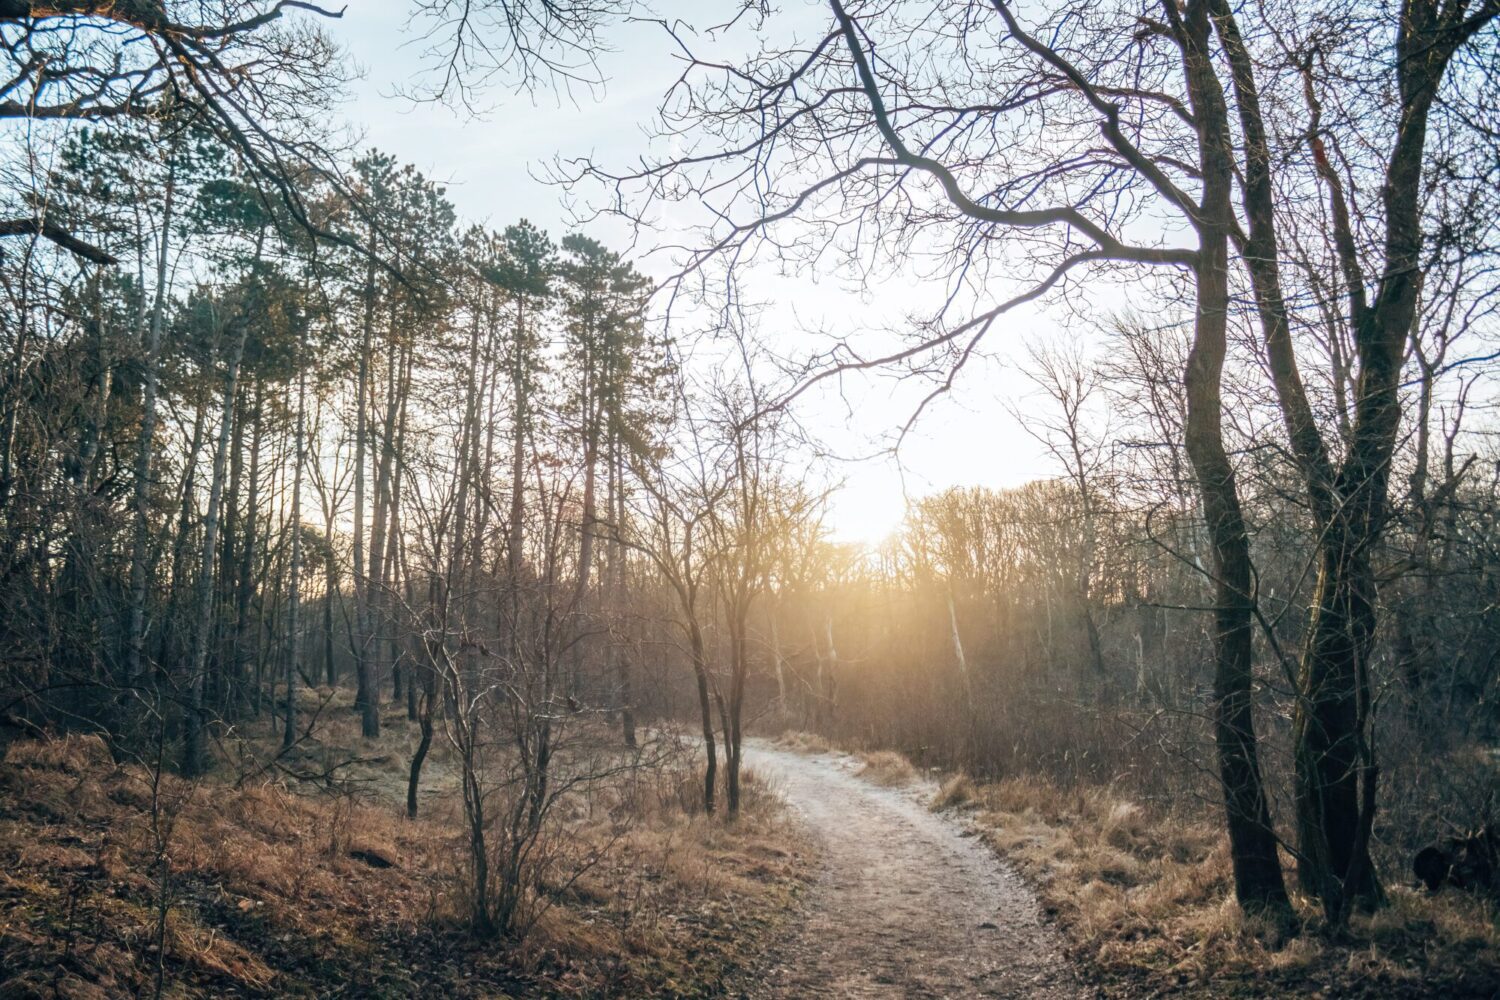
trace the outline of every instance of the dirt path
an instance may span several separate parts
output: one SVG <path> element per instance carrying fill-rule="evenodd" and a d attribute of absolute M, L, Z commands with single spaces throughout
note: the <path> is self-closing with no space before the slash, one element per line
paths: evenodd
<path fill-rule="evenodd" d="M 807 900 L 807 922 L 740 995 L 748 1000 L 790 1000 L 794 998 L 931 998 L 1008 997 L 1059 1000 L 1090 995 L 1072 975 L 1055 934 L 1042 921 L 1035 899 L 1015 874 L 1004 868 L 992 853 L 954 821 L 927 810 L 928 784 L 905 789 L 882 788 L 855 776 L 858 762 L 839 754 L 802 755 L 759 740 L 747 742 L 746 765 L 773 782 L 821 845 L 820 872 Z"/>

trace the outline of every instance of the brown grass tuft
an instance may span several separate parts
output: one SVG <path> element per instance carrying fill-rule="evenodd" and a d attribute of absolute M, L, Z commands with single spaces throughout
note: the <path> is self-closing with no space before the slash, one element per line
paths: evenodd
<path fill-rule="evenodd" d="M 69 734 L 56 738 L 13 742 L 6 751 L 3 763 L 15 767 L 33 767 L 76 775 L 112 767 L 115 761 L 102 737 L 92 734 Z"/>
<path fill-rule="evenodd" d="M 960 773 L 945 780 L 930 802 L 929 807 L 933 812 L 938 812 L 965 807 L 973 803 L 977 795 L 977 790 L 973 782 L 967 775 Z"/>
<path fill-rule="evenodd" d="M 268 986 L 275 978 L 275 974 L 263 961 L 240 944 L 213 929 L 202 927 L 190 915 L 174 910 L 169 912 L 166 924 L 166 946 L 175 956 L 214 978 L 258 989 Z"/>
<path fill-rule="evenodd" d="M 897 786 L 906 784 L 916 778 L 917 772 L 914 766 L 903 754 L 893 751 L 878 751 L 859 754 L 863 764 L 858 775 L 883 786 Z"/>
<path fill-rule="evenodd" d="M 780 746 L 793 751 L 808 754 L 819 754 L 832 752 L 836 749 L 827 739 L 817 733 L 795 730 L 786 730 L 775 742 Z"/>

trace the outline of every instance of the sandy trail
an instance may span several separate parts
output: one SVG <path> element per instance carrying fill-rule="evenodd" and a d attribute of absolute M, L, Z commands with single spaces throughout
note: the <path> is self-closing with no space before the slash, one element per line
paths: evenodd
<path fill-rule="evenodd" d="M 820 871 L 807 899 L 808 919 L 739 995 L 750 1000 L 797 998 L 919 998 L 1019 997 L 1059 1000 L 1090 995 L 1071 972 L 1055 933 L 1042 922 L 1036 900 L 1015 874 L 1005 868 L 988 848 L 954 821 L 925 808 L 932 786 L 924 782 L 907 789 L 882 788 L 855 776 L 859 762 L 839 754 L 805 755 L 783 750 L 764 740 L 747 741 L 746 764 L 774 784 L 820 844 Z"/>

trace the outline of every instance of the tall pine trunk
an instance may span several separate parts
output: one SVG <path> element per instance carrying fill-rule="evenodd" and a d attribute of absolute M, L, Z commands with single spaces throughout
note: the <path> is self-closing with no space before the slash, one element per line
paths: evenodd
<path fill-rule="evenodd" d="M 251 664 L 256 661 L 257 652 L 250 640 L 250 607 L 257 588 L 254 573 L 259 500 L 260 456 L 262 432 L 262 384 L 257 380 L 255 384 L 254 402 L 247 413 L 254 426 L 251 434 L 245 518 L 239 552 L 239 565 L 236 571 L 235 619 L 231 652 L 234 659 L 236 682 L 243 696 L 248 691 L 251 708 L 258 715 L 260 708 L 260 686 L 251 679 Z"/>
<path fill-rule="evenodd" d="M 366 263 L 365 306 L 356 384 L 356 425 L 354 467 L 353 560 L 355 604 L 355 634 L 352 646 L 356 668 L 356 706 L 360 710 L 362 735 L 369 740 L 380 735 L 378 697 L 368 648 L 371 632 L 369 617 L 369 584 L 365 562 L 366 462 L 368 427 L 368 398 L 375 301 L 374 256 Z"/>
<path fill-rule="evenodd" d="M 196 599 L 196 624 L 188 678 L 189 702 L 185 723 L 183 770 L 188 776 L 198 776 L 206 771 L 205 731 L 206 725 L 204 696 L 206 687 L 209 651 L 214 627 L 214 580 L 217 562 L 219 521 L 227 455 L 230 447 L 239 373 L 248 331 L 248 321 L 242 317 L 236 321 L 237 328 L 228 362 L 216 453 L 213 458 L 209 495 L 206 508 Z"/>
<path fill-rule="evenodd" d="M 126 684 L 140 684 L 143 678 L 150 532 L 149 503 L 154 454 L 160 372 L 159 359 L 164 318 L 169 240 L 175 193 L 175 170 L 169 170 L 163 193 L 163 224 L 157 250 L 155 298 L 147 331 L 144 355 L 144 382 L 141 424 L 135 460 L 133 492 L 133 534 L 130 576 L 129 628 L 127 640 Z"/>
<path fill-rule="evenodd" d="M 612 627 L 610 634 L 610 654 L 613 658 L 621 720 L 622 738 L 627 747 L 633 748 L 637 745 L 636 722 L 633 700 L 632 667 L 625 639 L 624 617 L 627 582 L 625 552 L 621 539 L 626 517 L 625 505 L 623 456 L 618 434 L 613 434 L 611 448 L 611 517 L 613 524 L 610 553 Z"/>
<path fill-rule="evenodd" d="M 301 623 L 301 577 L 303 560 L 301 510 L 303 471 L 305 460 L 305 373 L 299 368 L 294 453 L 293 487 L 290 526 L 292 534 L 289 579 L 288 622 L 288 652 L 286 662 L 286 694 L 283 740 L 283 748 L 291 748 L 296 740 L 298 678 L 302 648 L 300 631 Z M 299 366 L 306 360 L 299 356 Z"/>

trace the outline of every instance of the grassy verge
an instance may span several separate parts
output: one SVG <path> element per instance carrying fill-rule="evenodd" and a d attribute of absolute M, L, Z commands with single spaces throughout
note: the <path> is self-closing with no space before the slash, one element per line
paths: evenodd
<path fill-rule="evenodd" d="M 1295 899 L 1306 931 L 1289 941 L 1278 941 L 1269 928 L 1243 917 L 1233 899 L 1228 847 L 1214 806 L 1205 803 L 1196 814 L 1147 809 L 1106 786 L 1065 789 L 1034 777 L 979 784 L 962 775 L 948 775 L 930 803 L 933 810 L 961 813 L 996 851 L 1011 861 L 1034 888 L 1048 914 L 1064 935 L 1070 954 L 1107 995 L 1227 997 L 1308 996 L 1389 998 L 1500 997 L 1500 918 L 1491 902 L 1451 889 L 1434 895 L 1399 884 L 1389 886 L 1390 906 L 1372 915 L 1356 916 L 1345 938 L 1332 941 L 1321 933 L 1318 910 L 1305 898 Z M 903 771 L 891 751 L 860 755 L 876 781 Z M 795 733 L 782 741 L 791 748 L 828 749 L 821 737 Z"/>
<path fill-rule="evenodd" d="M 961 777 L 950 778 L 932 803 L 936 809 L 970 809 L 984 838 L 1028 876 L 1078 956 L 1104 981 L 1135 984 L 1152 992 L 1231 996 L 1261 996 L 1295 992 L 1345 997 L 1500 996 L 1500 932 L 1491 906 L 1473 896 L 1453 891 L 1432 895 L 1399 885 L 1390 887 L 1390 906 L 1372 915 L 1355 917 L 1347 937 L 1332 941 L 1320 933 L 1318 913 L 1307 899 L 1296 899 L 1306 932 L 1286 942 L 1278 942 L 1270 929 L 1244 917 L 1234 903 L 1227 841 L 1210 819 L 1153 813 L 1103 788 L 1064 791 L 1036 780 L 1016 779 L 978 786 Z"/>
<path fill-rule="evenodd" d="M 158 995 L 181 997 L 260 996 L 708 997 L 755 957 L 755 943 L 771 940 L 802 882 L 805 858 L 769 794 L 749 775 L 743 819 L 731 826 L 693 814 L 692 773 L 663 770 L 596 793 L 569 810 L 567 843 L 599 861 L 563 887 L 523 945 L 475 941 L 462 928 L 463 851 L 441 783 L 420 820 L 408 821 L 381 795 L 292 794 L 282 780 L 188 782 L 113 760 L 101 741 L 78 736 L 10 745 L 0 768 L 0 996 L 97 998 Z M 367 748 L 370 788 L 378 790 L 384 747 Z M 309 747 L 308 760 L 333 750 Z"/>

